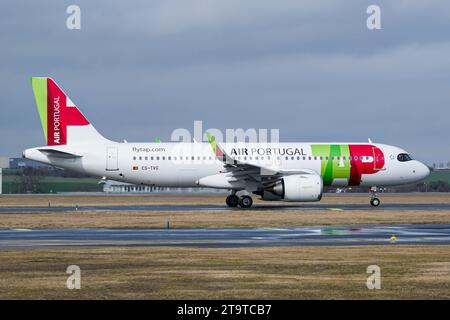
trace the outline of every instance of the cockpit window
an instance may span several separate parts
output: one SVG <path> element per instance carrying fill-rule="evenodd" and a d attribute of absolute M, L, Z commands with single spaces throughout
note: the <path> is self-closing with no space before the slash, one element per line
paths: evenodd
<path fill-rule="evenodd" d="M 397 156 L 398 161 L 403 162 L 409 161 L 413 159 L 411 157 L 410 155 L 405 153 L 402 153 Z"/>

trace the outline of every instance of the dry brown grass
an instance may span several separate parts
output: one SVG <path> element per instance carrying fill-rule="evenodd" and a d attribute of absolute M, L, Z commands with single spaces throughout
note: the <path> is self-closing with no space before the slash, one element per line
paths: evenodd
<path fill-rule="evenodd" d="M 450 299 L 450 246 L 393 246 L 359 247 L 292 247 L 213 249 L 171 248 L 82 249 L 11 251 L 0 251 L 0 298 L 13 299 L 29 298 L 34 299 L 82 299 L 164 299 L 169 298 L 186 299 L 305 299 L 313 298 L 324 299 L 371 299 L 388 298 L 403 299 L 407 298 Z M 72 264 L 80 265 L 82 272 L 82 290 L 68 290 L 66 286 L 66 267 Z M 366 285 L 366 267 L 373 264 L 380 265 L 382 276 L 381 290 L 367 290 Z"/>
<path fill-rule="evenodd" d="M 0 228 L 86 228 L 90 227 L 119 228 L 165 228 L 169 220 L 173 228 L 230 228 L 323 225 L 372 224 L 427 223 L 450 223 L 450 211 L 433 211 L 417 210 L 399 211 L 376 209 L 372 209 L 368 206 L 367 210 L 305 209 L 299 204 L 298 210 L 260 210 L 256 209 L 248 210 L 200 211 L 109 211 L 105 210 L 89 211 L 16 213 L 1 213 Z M 223 196 L 180 196 L 152 195 L 150 196 L 66 196 L 12 196 L 0 197 L 1 205 L 6 206 L 32 206 L 43 205 L 51 199 L 53 206 L 70 205 L 128 205 L 139 204 L 144 205 L 195 204 L 215 204 L 223 202 Z M 384 203 L 450 203 L 450 196 L 446 196 L 388 197 L 383 198 Z M 336 204 L 341 203 L 366 203 L 369 198 L 357 196 L 346 196 L 342 197 L 325 197 L 322 203 Z"/>
<path fill-rule="evenodd" d="M 103 195 L 0 195 L 0 207 L 35 206 L 40 206 L 47 207 L 49 202 L 53 207 L 61 206 L 118 205 L 197 205 L 201 204 L 206 205 L 225 205 L 225 195 L 165 195 L 161 194 L 139 195 L 108 195 Z M 430 194 L 416 193 L 418 194 L 404 196 L 386 195 L 381 195 L 382 203 L 416 203 L 427 204 L 450 203 L 450 193 L 438 194 Z M 325 195 L 320 203 L 333 204 L 368 204 L 369 196 L 365 196 L 351 195 L 348 194 L 344 195 L 335 195 L 331 196 Z M 269 202 L 261 201 L 254 197 L 255 204 L 260 204 L 269 205 L 274 204 L 278 205 L 287 203 L 281 202 Z"/>
<path fill-rule="evenodd" d="M 216 195 L 167 195 L 161 194 L 139 195 L 134 194 L 124 195 L 110 195 L 106 194 L 104 195 L 6 195 L 0 196 L 0 207 L 19 206 L 27 207 L 28 206 L 40 206 L 47 207 L 50 201 L 52 207 L 63 206 L 73 206 L 77 205 L 81 206 L 116 205 L 171 205 L 176 204 L 180 205 L 187 204 L 191 205 L 202 204 L 224 204 L 225 195 L 220 196 Z"/>
<path fill-rule="evenodd" d="M 53 213 L 23 213 L 1 214 L 0 227 L 4 229 L 13 228 L 146 228 L 165 228 L 169 220 L 172 228 L 239 228 L 262 227 L 278 227 L 324 225 L 385 224 L 418 223 L 450 223 L 450 211 L 362 211 L 358 210 L 338 211 L 251 211 L 231 210 L 220 212 L 192 212 L 126 211 L 122 212 L 112 211 L 100 211 Z"/>

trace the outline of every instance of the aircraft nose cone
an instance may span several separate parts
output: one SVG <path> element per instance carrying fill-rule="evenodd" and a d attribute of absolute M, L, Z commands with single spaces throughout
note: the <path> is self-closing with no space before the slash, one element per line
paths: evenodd
<path fill-rule="evenodd" d="M 429 167 L 422 163 L 420 161 L 419 164 L 417 171 L 418 174 L 421 178 L 422 179 L 427 177 L 430 173 L 430 171 Z"/>

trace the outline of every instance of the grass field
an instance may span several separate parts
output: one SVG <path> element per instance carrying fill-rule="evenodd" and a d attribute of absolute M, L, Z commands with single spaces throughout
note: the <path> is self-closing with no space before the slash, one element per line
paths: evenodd
<path fill-rule="evenodd" d="M 165 228 L 169 220 L 172 228 L 224 228 L 298 226 L 321 225 L 382 224 L 417 223 L 450 223 L 450 211 L 403 210 L 399 211 L 371 209 L 368 203 L 368 197 L 362 196 L 334 196 L 324 197 L 320 203 L 327 203 L 331 205 L 329 209 L 314 210 L 304 209 L 300 203 L 297 210 L 281 210 L 275 207 L 271 210 L 259 210 L 255 208 L 250 210 L 232 209 L 221 211 L 125 211 L 110 211 L 106 210 L 88 211 L 83 211 L 82 206 L 95 205 L 148 205 L 195 204 L 217 204 L 225 206 L 223 196 L 181 196 L 165 195 L 131 196 L 6 196 L 0 197 L 0 206 L 41 206 L 46 207 L 50 201 L 51 206 L 71 206 L 80 205 L 82 210 L 65 212 L 1 213 L 0 228 L 85 228 L 92 227 L 115 228 Z M 383 203 L 450 203 L 450 194 L 429 196 L 402 196 L 382 197 Z M 332 204 L 342 204 L 351 203 L 367 204 L 368 210 L 344 210 L 333 208 Z M 279 205 L 279 203 L 263 203 L 267 205 Z"/>
<path fill-rule="evenodd" d="M 156 247 L 140 248 L 67 248 L 0 251 L 0 299 L 251 299 L 408 299 L 450 299 L 450 246 L 406 245 L 380 246 L 311 247 L 208 248 Z M 68 228 L 91 227 L 124 228 L 164 228 L 169 219 L 173 228 L 248 227 L 351 224 L 386 223 L 450 223 L 450 211 L 333 210 L 332 204 L 367 203 L 368 196 L 326 196 L 321 203 L 330 203 L 330 210 L 300 209 L 294 211 L 272 210 L 230 210 L 211 212 L 114 211 L 100 210 L 91 212 L 73 211 L 58 213 L 0 213 L 0 228 Z M 12 196 L 0 196 L 0 206 L 48 206 L 48 201 L 53 206 L 119 205 L 186 204 L 223 204 L 223 196 L 180 196 L 168 195 L 132 196 L 75 196 L 46 195 Z M 446 194 L 423 196 L 382 196 L 384 203 L 450 203 L 450 195 Z M 70 290 L 66 288 L 66 267 L 74 264 L 81 267 L 82 290 Z M 378 265 L 381 269 L 382 282 L 380 290 L 368 290 L 366 286 L 367 275 L 366 270 L 369 265 Z"/>
<path fill-rule="evenodd" d="M 382 298 L 441 299 L 450 299 L 450 246 L 391 246 L 358 247 L 292 247 L 213 249 L 169 248 L 85 249 L 34 250 L 24 251 L 0 251 L 0 299 L 109 299 L 113 298 L 126 299 L 217 299 L 301 299 L 305 298 L 332 299 L 378 299 Z M 66 267 L 74 263 L 81 268 L 81 290 L 67 290 L 66 285 Z M 381 290 L 367 290 L 367 266 L 376 264 L 381 268 Z"/>
<path fill-rule="evenodd" d="M 74 194 L 70 195 L 49 195 L 42 194 L 38 195 L 0 195 L 0 207 L 41 206 L 46 208 L 50 202 L 52 207 L 63 206 L 88 206 L 93 205 L 97 206 L 106 205 L 211 205 L 221 205 L 225 206 L 225 194 L 218 195 L 204 194 L 147 194 L 143 195 L 135 194 L 95 194 L 91 195 L 87 194 L 79 195 Z M 450 203 L 450 193 L 416 193 L 407 195 L 385 194 L 380 194 L 383 203 L 392 204 L 425 204 Z M 367 204 L 369 209 L 369 194 L 325 194 L 320 202 L 316 202 L 308 203 L 308 205 L 323 204 Z M 261 201 L 255 196 L 253 198 L 256 205 L 276 206 L 283 205 L 298 205 L 300 209 L 303 203 L 292 203 L 276 201 L 272 202 L 268 201 Z"/>
<path fill-rule="evenodd" d="M 39 193 L 73 192 L 101 192 L 103 188 L 98 183 L 99 179 L 93 178 L 76 178 L 68 177 L 47 176 L 39 178 L 38 182 L 32 187 Z M 9 175 L 3 175 L 3 194 L 9 194 L 24 193 L 25 191 L 24 187 L 22 184 L 19 176 Z"/>
<path fill-rule="evenodd" d="M 425 182 L 443 181 L 449 183 L 450 183 L 450 170 L 445 170 L 443 171 L 432 171 L 430 174 L 424 181 Z"/>

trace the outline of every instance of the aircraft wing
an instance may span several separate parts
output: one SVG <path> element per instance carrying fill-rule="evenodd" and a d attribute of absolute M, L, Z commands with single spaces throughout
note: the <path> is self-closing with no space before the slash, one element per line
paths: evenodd
<path fill-rule="evenodd" d="M 206 132 L 206 134 L 216 157 L 219 160 L 224 163 L 224 171 L 221 172 L 226 174 L 229 182 L 233 183 L 247 181 L 249 182 L 258 183 L 265 187 L 269 186 L 280 180 L 283 176 L 295 174 L 317 174 L 315 171 L 307 169 L 282 169 L 275 167 L 270 167 L 246 162 L 234 159 L 217 143 L 212 135 Z"/>

